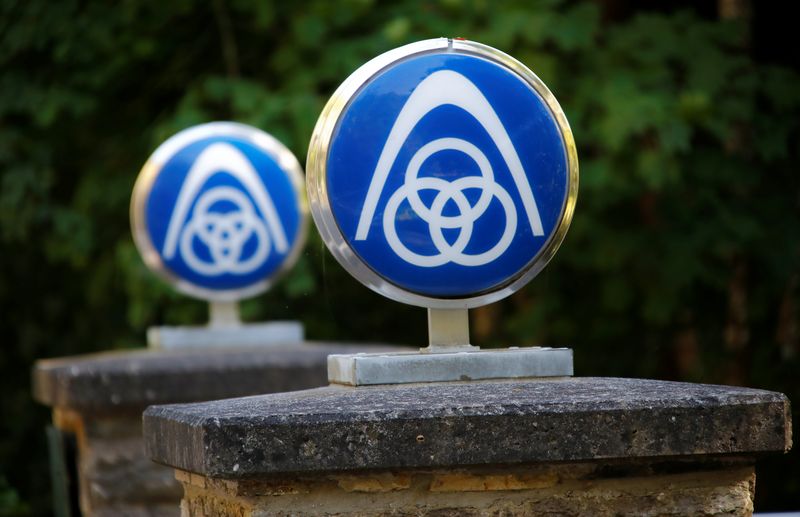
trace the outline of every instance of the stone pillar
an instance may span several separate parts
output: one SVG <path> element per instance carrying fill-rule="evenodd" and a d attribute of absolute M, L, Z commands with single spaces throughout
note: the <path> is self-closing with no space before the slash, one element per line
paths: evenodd
<path fill-rule="evenodd" d="M 786 452 L 792 445 L 789 402 L 783 394 L 744 388 L 632 379 L 600 378 L 557 378 L 533 380 L 463 382 L 357 387 L 332 386 L 310 390 L 214 402 L 149 407 L 143 418 L 147 452 L 154 460 L 173 467 L 184 488 L 183 516 L 229 515 L 244 516 L 286 515 L 303 516 L 430 515 L 442 516 L 563 514 L 568 515 L 750 515 L 753 511 L 756 459 L 765 454 Z"/>
<path fill-rule="evenodd" d="M 298 344 L 231 349 L 179 350 L 141 350 L 110 352 L 57 359 L 42 360 L 36 363 L 33 374 L 34 399 L 53 408 L 53 426 L 77 445 L 74 463 L 65 459 L 60 469 L 77 476 L 81 514 L 97 516 L 174 516 L 179 514 L 178 507 L 182 491 L 171 470 L 151 462 L 145 454 L 142 437 L 141 414 L 148 405 L 175 402 L 192 402 L 303 389 L 327 384 L 326 359 L 328 354 L 397 349 L 385 346 L 297 343 Z M 58 503 L 67 507 L 69 500 Z M 70 494 L 62 493 L 66 500 Z"/>

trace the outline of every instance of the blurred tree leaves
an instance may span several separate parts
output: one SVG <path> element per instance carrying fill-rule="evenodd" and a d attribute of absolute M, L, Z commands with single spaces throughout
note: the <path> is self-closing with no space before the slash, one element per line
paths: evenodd
<path fill-rule="evenodd" d="M 495 46 L 529 65 L 557 95 L 572 125 L 581 161 L 581 188 L 574 223 L 558 257 L 529 287 L 491 308 L 474 340 L 481 345 L 537 344 L 574 346 L 579 374 L 641 376 L 746 384 L 784 391 L 797 401 L 800 246 L 800 182 L 797 171 L 800 130 L 800 78 L 795 70 L 755 62 L 746 48 L 747 27 L 741 22 L 704 20 L 691 13 L 639 14 L 619 22 L 604 20 L 599 3 L 558 0 L 514 1 L 459 0 L 384 2 L 371 0 L 276 2 L 243 0 L 99 3 L 32 0 L 0 3 L 0 294 L 5 347 L 0 357 L 3 415 L 0 469 L 0 508 L 44 514 L 47 510 L 43 427 L 47 411 L 30 403 L 27 371 L 36 358 L 142 345 L 147 325 L 203 322 L 206 305 L 175 294 L 146 270 L 132 245 L 128 224 L 128 199 L 138 170 L 159 142 L 186 126 L 217 119 L 237 120 L 265 129 L 286 143 L 303 162 L 312 128 L 327 97 L 358 66 L 383 51 L 411 41 L 438 36 L 461 36 Z M 244 303 L 243 314 L 250 319 L 302 317 L 312 338 L 425 342 L 424 311 L 388 302 L 354 282 L 327 253 L 312 228 L 308 247 L 294 271 L 268 294 Z M 800 483 L 797 464 L 776 466 L 768 484 L 759 482 L 759 510 L 780 508 Z"/>

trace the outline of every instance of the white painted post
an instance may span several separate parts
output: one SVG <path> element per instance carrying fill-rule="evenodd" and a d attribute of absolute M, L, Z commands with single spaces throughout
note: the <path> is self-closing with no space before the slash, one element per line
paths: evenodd
<path fill-rule="evenodd" d="M 241 322 L 239 310 L 239 305 L 237 301 L 224 302 L 212 301 L 209 304 L 209 326 L 213 328 L 229 328 L 241 326 Z"/>
<path fill-rule="evenodd" d="M 429 347 L 420 349 L 422 352 L 435 353 L 474 350 L 480 349 L 470 345 L 468 309 L 438 309 L 428 308 Z"/>

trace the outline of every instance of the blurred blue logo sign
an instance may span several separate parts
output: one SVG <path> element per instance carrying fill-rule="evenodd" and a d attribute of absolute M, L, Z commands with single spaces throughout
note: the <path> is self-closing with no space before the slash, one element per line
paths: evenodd
<path fill-rule="evenodd" d="M 544 96 L 550 92 L 528 71 L 543 90 L 502 62 L 471 53 L 448 51 L 422 53 L 399 60 L 370 77 L 351 97 L 332 132 L 325 167 L 325 186 L 331 213 L 342 236 L 360 260 L 383 279 L 405 291 L 431 298 L 467 298 L 503 288 L 533 267 L 564 220 L 570 191 L 571 169 L 563 128 Z"/>
<path fill-rule="evenodd" d="M 301 190 L 302 174 L 296 160 L 284 146 L 268 135 L 254 128 L 234 123 L 212 123 L 188 129 L 167 140 L 153 155 L 143 170 L 134 193 L 133 205 L 134 231 L 137 243 L 147 263 L 171 280 L 180 289 L 199 297 L 211 299 L 239 299 L 265 289 L 270 279 L 285 268 L 294 259 L 304 237 L 305 211 Z"/>

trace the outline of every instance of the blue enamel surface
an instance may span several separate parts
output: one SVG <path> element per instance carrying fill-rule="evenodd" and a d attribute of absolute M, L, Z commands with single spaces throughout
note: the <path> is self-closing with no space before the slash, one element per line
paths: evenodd
<path fill-rule="evenodd" d="M 246 140 L 227 136 L 217 136 L 194 141 L 177 150 L 165 163 L 157 175 L 145 203 L 146 230 L 155 249 L 160 255 L 163 263 L 172 274 L 199 287 L 214 291 L 225 291 L 250 287 L 274 275 L 287 258 L 294 242 L 300 235 L 299 229 L 302 219 L 298 196 L 287 173 L 265 151 Z M 288 240 L 288 248 L 282 252 L 276 249 L 274 238 L 269 246 L 269 253 L 263 260 L 254 262 L 253 268 L 245 273 L 226 272 L 211 274 L 203 274 L 191 268 L 179 250 L 169 259 L 163 253 L 169 225 L 180 192 L 190 170 L 198 157 L 208 146 L 219 142 L 230 144 L 243 154 L 257 172 L 258 177 L 273 203 Z M 207 178 L 192 201 L 187 215 L 181 223 L 183 229 L 195 214 L 198 202 L 204 194 L 217 187 L 227 186 L 243 193 L 252 205 L 256 215 L 264 225 L 264 216 L 253 195 L 239 179 L 222 165 Z M 213 263 L 209 248 L 201 239 L 196 237 L 191 239 L 191 246 L 198 260 L 209 263 Z M 252 233 L 244 242 L 240 258 L 243 262 L 253 256 L 258 244 L 258 237 Z M 210 210 L 219 214 L 229 214 L 238 210 L 235 204 L 224 199 L 210 205 Z"/>
<path fill-rule="evenodd" d="M 555 119 L 539 95 L 516 74 L 495 63 L 476 56 L 442 52 L 414 57 L 394 64 L 374 77 L 353 97 L 341 116 L 332 136 L 326 167 L 326 181 L 332 213 L 343 235 L 356 254 L 380 276 L 406 290 L 434 298 L 462 298 L 497 289 L 529 267 L 556 227 L 566 201 L 568 182 L 568 165 L 563 141 Z M 440 138 L 460 138 L 476 146 L 488 159 L 494 174 L 494 181 L 505 189 L 513 201 L 518 221 L 513 239 L 505 251 L 489 263 L 471 266 L 450 262 L 432 267 L 423 267 L 404 260 L 388 245 L 383 226 L 383 215 L 391 195 L 403 185 L 405 172 L 413 155 L 425 144 Z M 495 142 L 481 123 L 467 111 L 450 103 L 430 110 L 414 127 L 397 155 L 383 188 L 365 240 L 355 240 L 356 231 L 369 186 L 381 152 L 394 123 L 413 90 L 427 77 L 440 70 L 456 71 L 474 84 L 486 98 L 508 133 L 527 177 L 541 219 L 544 235 L 535 236 L 509 169 Z M 440 251 L 433 242 L 429 226 L 404 199 L 399 205 L 394 223 L 399 237 L 409 250 L 421 256 L 436 256 Z M 499 240 L 506 224 L 506 214 L 500 201 L 494 197 L 487 209 L 474 223 L 472 235 L 462 253 L 475 256 L 493 247 Z M 464 153 L 456 150 L 444 150 L 432 155 L 422 163 L 418 177 L 442 178 L 448 181 L 480 174 L 477 163 Z M 423 202 L 429 209 L 437 192 L 429 188 L 418 191 Z M 462 191 L 470 205 L 475 205 L 481 192 L 474 188 Z M 442 216 L 458 216 L 460 211 L 454 201 L 445 204 Z M 443 229 L 444 237 L 451 246 L 460 235 L 457 228 Z"/>

